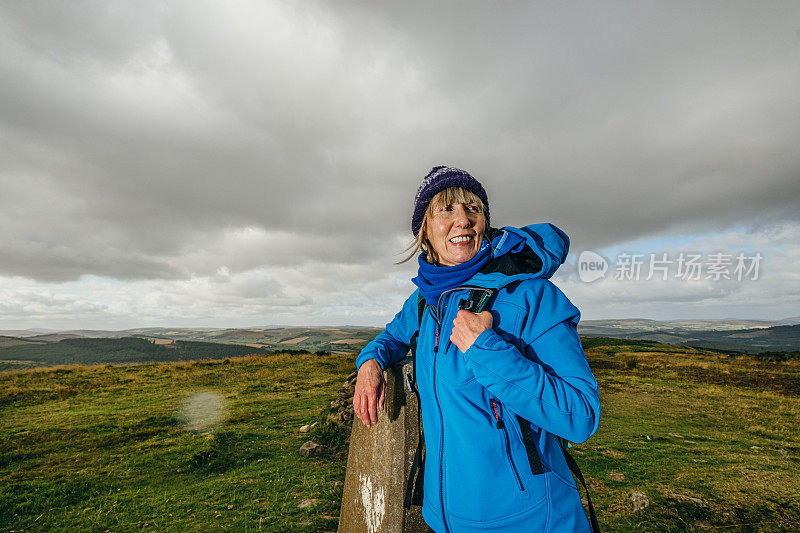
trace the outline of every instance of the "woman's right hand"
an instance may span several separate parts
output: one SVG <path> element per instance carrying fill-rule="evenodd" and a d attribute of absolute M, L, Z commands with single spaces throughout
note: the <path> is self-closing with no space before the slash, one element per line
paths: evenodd
<path fill-rule="evenodd" d="M 353 400 L 354 412 L 368 428 L 377 422 L 377 409 L 383 410 L 385 395 L 385 382 L 382 369 L 375 359 L 369 359 L 363 363 L 358 371 Z"/>

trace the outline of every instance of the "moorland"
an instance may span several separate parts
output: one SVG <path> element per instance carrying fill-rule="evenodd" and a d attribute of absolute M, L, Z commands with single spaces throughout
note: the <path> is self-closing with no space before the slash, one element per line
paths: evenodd
<path fill-rule="evenodd" d="M 347 455 L 348 427 L 323 422 L 308 434 L 299 432 L 301 425 L 322 421 L 344 378 L 354 370 L 353 354 L 322 353 L 272 353 L 198 360 L 40 366 L 0 372 L 0 531 L 318 531 L 336 531 Z M 800 361 L 795 357 L 759 357 L 663 343 L 598 337 L 583 339 L 587 357 L 600 385 L 602 413 L 599 430 L 588 442 L 573 445 L 572 452 L 585 474 L 604 531 L 792 531 L 800 518 Z M 217 398 L 221 415 L 205 427 L 187 423 L 186 402 L 200 394 Z M 308 438 L 327 445 L 333 453 L 308 459 L 297 452 Z M 638 510 L 631 498 L 636 491 L 645 497 L 648 506 Z"/>

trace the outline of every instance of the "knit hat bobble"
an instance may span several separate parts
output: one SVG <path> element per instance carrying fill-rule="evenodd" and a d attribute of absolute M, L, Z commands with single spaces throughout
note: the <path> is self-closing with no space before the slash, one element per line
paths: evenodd
<path fill-rule="evenodd" d="M 445 189 L 453 187 L 459 187 L 470 191 L 480 198 L 484 205 L 484 212 L 487 228 L 489 224 L 489 207 L 487 195 L 482 185 L 467 172 L 456 168 L 445 166 L 436 166 L 428 173 L 422 181 L 415 196 L 411 227 L 414 237 L 418 234 L 428 206 L 435 195 Z"/>

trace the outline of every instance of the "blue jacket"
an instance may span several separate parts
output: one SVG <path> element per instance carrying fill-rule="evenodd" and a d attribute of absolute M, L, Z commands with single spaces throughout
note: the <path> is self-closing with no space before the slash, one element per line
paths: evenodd
<path fill-rule="evenodd" d="M 559 531 L 587 531 L 591 530 L 557 436 L 578 443 L 586 441 L 598 428 L 600 413 L 598 385 L 588 365 L 576 329 L 581 313 L 549 279 L 567 256 L 569 238 L 552 224 L 538 224 L 521 228 L 502 228 L 503 235 L 524 237 L 526 248 L 516 254 L 493 244 L 494 266 L 475 274 L 466 285 L 498 289 L 489 309 L 493 316 L 493 327 L 483 332 L 464 354 L 449 340 L 459 302 L 468 296 L 467 288 L 443 293 L 437 310 L 427 305 L 419 330 L 416 370 L 426 448 L 424 479 L 423 518 L 437 533 Z M 356 366 L 373 357 L 383 369 L 406 356 L 411 338 L 418 329 L 418 291 L 413 293 L 390 323 L 357 357 Z M 435 350 L 438 329 L 439 345 Z"/>

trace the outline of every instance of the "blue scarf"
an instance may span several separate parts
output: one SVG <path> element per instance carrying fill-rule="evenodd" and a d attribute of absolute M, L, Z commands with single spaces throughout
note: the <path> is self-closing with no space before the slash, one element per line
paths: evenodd
<path fill-rule="evenodd" d="M 498 235 L 493 238 L 491 244 L 485 235 L 481 246 L 475 257 L 464 263 L 448 267 L 438 266 L 428 262 L 425 254 L 420 254 L 418 261 L 419 266 L 418 275 L 410 280 L 417 286 L 428 304 L 436 306 L 440 295 L 446 290 L 460 286 L 473 277 L 484 265 L 488 260 L 509 253 L 521 252 L 525 245 L 525 239 L 513 231 L 516 228 L 502 228 Z"/>
<path fill-rule="evenodd" d="M 439 295 L 446 290 L 459 286 L 476 274 L 481 268 L 492 256 L 492 250 L 488 241 L 485 237 L 476 256 L 463 263 L 448 267 L 435 265 L 426 261 L 426 254 L 421 254 L 418 258 L 419 267 L 418 274 L 412 281 L 418 288 L 429 305 L 437 306 Z"/>

